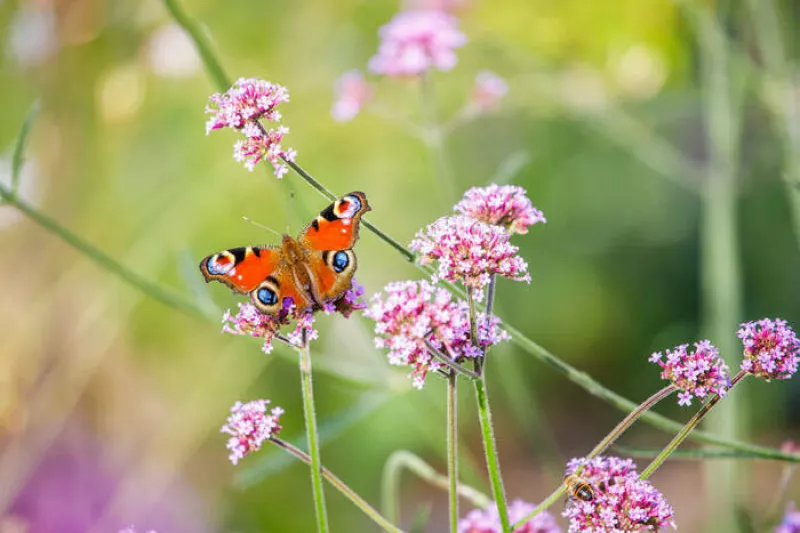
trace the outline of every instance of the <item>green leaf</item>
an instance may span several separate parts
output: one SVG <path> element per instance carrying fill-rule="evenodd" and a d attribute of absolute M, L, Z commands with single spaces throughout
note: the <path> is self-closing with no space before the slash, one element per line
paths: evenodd
<path fill-rule="evenodd" d="M 27 113 L 14 149 L 12 160 L 11 189 L 11 194 L 16 194 L 18 188 L 21 175 L 28 138 L 34 122 L 38 114 L 40 107 L 38 99 L 32 105 Z"/>
<path fill-rule="evenodd" d="M 384 393 L 371 392 L 364 394 L 354 405 L 349 406 L 328 418 L 319 427 L 320 442 L 323 443 L 334 439 L 381 407 L 391 396 Z M 251 487 L 269 477 L 279 473 L 295 461 L 289 453 L 271 453 L 256 458 L 251 465 L 238 471 L 234 479 L 234 485 L 241 490 Z M 306 438 L 304 433 L 285 440 L 305 450 Z"/>

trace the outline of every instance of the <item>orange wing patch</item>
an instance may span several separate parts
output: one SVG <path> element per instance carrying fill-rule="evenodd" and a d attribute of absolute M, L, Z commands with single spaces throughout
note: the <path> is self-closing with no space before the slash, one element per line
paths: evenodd
<path fill-rule="evenodd" d="M 279 256 L 276 249 L 261 247 L 242 247 L 223 251 L 203 259 L 200 264 L 200 268 L 207 282 L 213 280 L 220 281 L 236 292 L 244 294 L 253 290 L 277 268 L 279 263 Z"/>
<path fill-rule="evenodd" d="M 363 192 L 354 192 L 344 196 L 324 209 L 306 229 L 299 239 L 304 245 L 314 250 L 324 251 L 329 250 L 346 250 L 352 248 L 357 240 L 360 220 L 364 213 L 371 209 Z"/>

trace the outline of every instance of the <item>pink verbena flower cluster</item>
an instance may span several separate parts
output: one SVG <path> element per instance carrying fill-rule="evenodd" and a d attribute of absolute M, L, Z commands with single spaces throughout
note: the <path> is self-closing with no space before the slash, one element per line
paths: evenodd
<path fill-rule="evenodd" d="M 223 332 L 238 335 L 245 335 L 258 338 L 263 338 L 264 343 L 262 349 L 267 354 L 271 353 L 273 347 L 272 342 L 276 337 L 294 346 L 302 346 L 303 340 L 308 341 L 318 338 L 318 333 L 313 327 L 313 315 L 314 309 L 298 314 L 292 298 L 284 298 L 281 310 L 276 316 L 264 314 L 251 303 L 238 303 L 239 311 L 233 316 L 228 309 L 223 316 Z M 364 299 L 364 287 L 353 280 L 351 288 L 344 292 L 341 297 L 334 301 L 324 303 L 321 309 L 327 313 L 338 313 L 347 318 L 355 311 L 367 308 Z M 295 330 L 284 337 L 279 332 L 281 327 L 292 323 L 295 322 Z"/>
<path fill-rule="evenodd" d="M 262 444 L 279 433 L 282 428 L 279 423 L 280 416 L 285 412 L 279 406 L 268 410 L 269 400 L 260 399 L 246 403 L 236 402 L 231 408 L 231 413 L 227 419 L 226 424 L 222 426 L 221 432 L 231 434 L 226 447 L 231 451 L 229 458 L 235 466 L 240 460 L 251 453 L 259 450 Z"/>
<path fill-rule="evenodd" d="M 380 29 L 381 42 L 378 52 L 369 62 L 369 68 L 373 73 L 392 77 L 417 77 L 432 69 L 450 71 L 458 61 L 454 50 L 466 44 L 467 37 L 457 29 L 458 20 L 450 14 L 435 10 L 401 11 L 387 24 Z"/>
<path fill-rule="evenodd" d="M 662 369 L 661 377 L 670 381 L 681 390 L 678 401 L 679 405 L 691 405 L 691 399 L 693 395 L 702 401 L 711 393 L 724 397 L 730 387 L 730 379 L 727 366 L 720 356 L 717 349 L 707 340 L 703 340 L 694 344 L 694 348 L 690 349 L 688 344 L 679 345 L 673 350 L 666 350 L 666 359 L 661 352 L 653 353 L 649 360 L 659 365 Z"/>
<path fill-rule="evenodd" d="M 614 457 L 598 457 L 586 462 L 582 459 L 572 459 L 567 466 L 566 475 L 574 473 L 581 465 L 587 464 L 580 475 L 593 487 L 593 497 L 591 501 L 585 501 L 573 498 L 569 500 L 562 516 L 570 520 L 568 532 L 617 533 L 648 531 L 658 531 L 669 526 L 675 527 L 673 510 L 661 493 L 647 481 L 639 479 L 633 460 Z"/>
<path fill-rule="evenodd" d="M 477 74 L 469 105 L 472 111 L 476 113 L 484 113 L 492 110 L 497 107 L 508 91 L 508 85 L 506 81 L 495 73 L 484 69 Z"/>
<path fill-rule="evenodd" d="M 500 320 L 493 316 L 487 320 L 486 314 L 478 314 L 478 346 L 473 346 L 469 318 L 469 308 L 466 302 L 454 299 L 446 289 L 437 288 L 425 280 L 389 283 L 383 292 L 374 295 L 370 308 L 364 314 L 375 321 L 375 344 L 379 349 L 388 349 L 389 364 L 412 367 L 411 376 L 415 387 L 422 388 L 428 372 L 444 369 L 445 365 L 434 359 L 429 350 L 426 341 L 443 354 L 458 362 L 482 356 L 487 347 L 510 338 L 507 333 L 499 328 Z"/>
<path fill-rule="evenodd" d="M 741 369 L 757 377 L 767 379 L 789 379 L 797 370 L 800 351 L 800 342 L 795 333 L 785 320 L 765 318 L 759 321 L 743 323 L 737 333 L 744 346 L 744 360 L 741 365 Z"/>
<path fill-rule="evenodd" d="M 794 501 L 787 504 L 781 523 L 775 528 L 774 533 L 800 533 L 800 511 L 797 510 Z"/>
<path fill-rule="evenodd" d="M 293 161 L 297 153 L 292 148 L 284 149 L 280 143 L 289 130 L 283 126 L 269 130 L 262 124 L 261 120 L 280 122 L 281 115 L 277 108 L 282 103 L 290 101 L 288 91 L 285 87 L 266 81 L 253 78 L 239 78 L 229 90 L 221 94 L 217 93 L 210 97 L 206 112 L 212 115 L 206 123 L 206 133 L 223 128 L 231 128 L 243 134 L 246 138 L 234 144 L 234 158 L 243 163 L 251 172 L 260 161 L 267 160 L 272 164 L 276 177 L 281 178 L 289 171 L 284 161 Z"/>
<path fill-rule="evenodd" d="M 546 223 L 546 219 L 541 211 L 535 208 L 528 197 L 525 189 L 519 186 L 491 184 L 485 187 L 473 187 L 466 191 L 462 199 L 454 207 L 455 211 L 469 217 L 489 224 L 503 227 L 510 233 L 526 234 L 529 226 L 539 223 Z"/>
<path fill-rule="evenodd" d="M 410 249 L 418 253 L 422 264 L 438 261 L 438 269 L 433 281 L 444 280 L 452 282 L 462 281 L 467 288 L 479 290 L 488 283 L 493 275 L 499 275 L 513 280 L 530 282 L 530 276 L 527 271 L 527 264 L 521 257 L 517 256 L 518 248 L 510 244 L 508 233 L 500 227 L 488 224 L 463 215 L 442 217 L 419 232 L 409 245 Z"/>
<path fill-rule="evenodd" d="M 341 75 L 334 86 L 335 98 L 331 113 L 333 119 L 340 122 L 344 122 L 352 120 L 361 110 L 364 105 L 373 96 L 373 88 L 365 79 L 362 73 L 357 70 L 350 70 Z"/>
<path fill-rule="evenodd" d="M 460 520 L 458 526 L 458 533 L 502 533 L 502 528 L 496 504 L 492 504 L 484 510 L 476 509 L 469 512 L 466 517 Z M 558 526 L 553 515 L 545 510 L 515 530 L 513 533 L 561 533 L 562 529 Z M 515 500 L 508 507 L 509 520 L 513 524 L 524 517 L 535 509 L 535 505 L 519 500 Z"/>

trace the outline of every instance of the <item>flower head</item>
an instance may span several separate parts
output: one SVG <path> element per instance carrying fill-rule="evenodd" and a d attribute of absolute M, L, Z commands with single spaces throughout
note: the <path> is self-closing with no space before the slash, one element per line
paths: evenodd
<path fill-rule="evenodd" d="M 226 424 L 222 426 L 221 432 L 231 434 L 226 447 L 231 451 L 229 458 L 234 465 L 241 459 L 253 452 L 257 451 L 265 441 L 276 436 L 282 428 L 279 424 L 279 420 L 284 411 L 279 407 L 275 407 L 268 411 L 268 405 L 271 401 L 262 399 L 246 403 L 236 402 L 231 408 L 231 413 L 227 420 Z"/>
<path fill-rule="evenodd" d="M 800 342 L 795 333 L 785 320 L 777 319 L 773 320 L 766 318 L 758 321 L 743 323 L 737 333 L 744 346 L 744 360 L 741 365 L 741 369 L 763 379 L 788 379 L 797 371 L 800 352 Z"/>
<path fill-rule="evenodd" d="M 205 111 L 213 116 L 206 123 L 207 134 L 214 130 L 225 128 L 231 128 L 243 134 L 245 139 L 234 143 L 234 158 L 243 163 L 251 172 L 260 161 L 265 160 L 272 164 L 276 177 L 281 178 L 289 171 L 284 161 L 294 161 L 297 152 L 290 148 L 284 149 L 281 144 L 284 137 L 290 130 L 282 125 L 274 129 L 268 129 L 262 124 L 261 120 L 280 121 L 281 115 L 277 108 L 281 103 L 289 101 L 289 94 L 285 87 L 264 80 L 240 78 L 229 90 L 222 94 L 217 93 L 211 96 Z"/>
<path fill-rule="evenodd" d="M 594 488 L 592 501 L 585 501 L 575 498 L 569 500 L 563 514 L 570 522 L 568 533 L 574 533 L 590 531 L 594 533 L 615 533 L 638 532 L 643 530 L 658 531 L 668 526 L 675 527 L 673 510 L 661 493 L 647 481 L 639 479 L 633 461 L 614 457 L 597 457 L 587 462 L 582 459 L 573 459 L 568 464 L 566 474 L 573 474 L 582 464 L 587 465 L 579 475 Z"/>
<path fill-rule="evenodd" d="M 501 533 L 502 529 L 496 505 L 495 503 L 484 510 L 475 509 L 469 512 L 464 519 L 459 520 L 458 533 Z M 557 524 L 554 517 L 548 511 L 544 511 L 518 528 L 512 533 L 562 533 L 561 529 Z M 509 522 L 514 523 L 533 511 L 536 506 L 520 500 L 515 500 L 508 507 Z"/>
<path fill-rule="evenodd" d="M 443 279 L 453 282 L 462 281 L 468 288 L 480 290 L 495 274 L 519 281 L 531 282 L 527 269 L 527 263 L 517 255 L 518 248 L 509 243 L 509 234 L 500 227 L 488 224 L 463 215 L 455 215 L 441 218 L 420 231 L 408 247 L 412 250 L 418 252 L 422 264 L 438 261 L 438 270 L 433 281 Z"/>
<path fill-rule="evenodd" d="M 510 233 L 526 234 L 529 226 L 539 223 L 547 223 L 542 212 L 533 206 L 524 188 L 518 186 L 493 184 L 485 187 L 473 187 L 466 191 L 461 201 L 454 206 L 454 210 L 473 219 L 490 224 L 504 227 Z"/>
<path fill-rule="evenodd" d="M 369 65 L 371 72 L 392 77 L 413 77 L 418 76 L 433 68 L 443 71 L 450 71 L 458 61 L 454 49 L 463 46 L 467 41 L 466 36 L 457 29 L 457 19 L 446 13 L 434 10 L 421 10 L 400 12 L 387 24 L 380 29 L 381 42 L 377 55 L 371 58 Z"/>
<path fill-rule="evenodd" d="M 331 112 L 333 119 L 340 122 L 345 122 L 353 119 L 360 111 L 366 102 L 372 97 L 373 91 L 372 86 L 366 82 L 362 73 L 357 70 L 351 70 L 344 73 L 337 81 L 335 85 L 335 100 Z"/>
<path fill-rule="evenodd" d="M 703 401 L 710 393 L 725 397 L 730 386 L 730 378 L 728 374 L 728 367 L 720 357 L 716 348 L 707 339 L 694 344 L 694 349 L 690 349 L 688 344 L 678 346 L 673 350 L 666 350 L 666 360 L 661 360 L 665 356 L 660 352 L 656 352 L 651 356 L 650 361 L 658 364 L 663 369 L 660 377 L 671 381 L 677 387 L 683 391 L 679 396 L 679 405 L 690 405 L 692 395 Z"/>
<path fill-rule="evenodd" d="M 280 145 L 285 134 L 289 132 L 288 128 L 281 126 L 280 127 L 263 132 L 257 127 L 250 129 L 246 126 L 242 131 L 250 134 L 243 140 L 237 141 L 234 145 L 234 159 L 243 163 L 246 168 L 252 172 L 260 161 L 267 160 L 272 164 L 275 176 L 281 178 L 288 172 L 288 168 L 284 161 L 294 161 L 296 153 L 292 148 L 285 149 Z"/>
<path fill-rule="evenodd" d="M 448 291 L 434 286 L 426 281 L 392 282 L 384 288 L 385 295 L 381 293 L 374 295 L 372 303 L 365 315 L 375 321 L 375 343 L 377 348 L 388 349 L 389 364 L 412 367 L 411 376 L 415 387 L 422 388 L 428 372 L 441 370 L 446 366 L 432 357 L 426 341 L 437 350 L 457 362 L 481 357 L 487 347 L 509 338 L 507 333 L 499 329 L 499 319 L 493 316 L 488 321 L 485 313 L 478 316 L 478 348 L 472 342 L 468 306 L 466 302 L 454 299 Z"/>
<path fill-rule="evenodd" d="M 207 113 L 213 115 L 208 121 L 206 125 L 207 132 L 225 127 L 240 130 L 249 123 L 262 119 L 279 122 L 282 118 L 276 106 L 289 100 L 288 90 L 283 86 L 266 81 L 253 78 L 239 78 L 229 90 L 222 94 L 216 93 L 209 98 L 210 102 L 206 109 Z"/>
<path fill-rule="evenodd" d="M 800 511 L 797 510 L 794 502 L 789 502 L 786 507 L 784 516 L 781 522 L 774 531 L 774 533 L 800 533 Z"/>
<path fill-rule="evenodd" d="M 492 72 L 487 70 L 483 70 L 477 74 L 473 91 L 470 101 L 471 108 L 476 112 L 487 112 L 495 108 L 501 101 L 508 91 L 508 84 L 504 79 Z"/>

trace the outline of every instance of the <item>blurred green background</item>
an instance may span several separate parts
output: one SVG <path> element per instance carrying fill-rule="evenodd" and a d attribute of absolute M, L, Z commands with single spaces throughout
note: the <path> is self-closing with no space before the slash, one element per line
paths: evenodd
<path fill-rule="evenodd" d="M 476 73 L 487 68 L 507 79 L 510 90 L 499 110 L 457 128 L 445 140 L 453 183 L 437 179 L 435 157 L 400 124 L 368 112 L 343 125 L 330 119 L 334 82 L 343 71 L 364 67 L 379 45 L 377 30 L 402 7 L 393 2 L 359 0 L 271 1 L 184 0 L 184 8 L 202 22 L 230 75 L 268 79 L 290 88 L 291 100 L 282 110 L 299 163 L 334 192 L 366 191 L 373 207 L 369 219 L 405 244 L 424 225 L 449 212 L 466 187 L 498 181 L 522 185 L 549 221 L 514 239 L 534 276 L 530 286 L 504 281 L 498 285 L 497 314 L 554 353 L 626 397 L 639 402 L 663 386 L 649 353 L 708 336 L 720 347 L 734 342 L 710 334 L 703 273 L 705 207 L 698 195 L 730 133 L 727 175 L 735 181 L 734 254 L 741 269 L 742 320 L 780 316 L 800 328 L 800 255 L 785 184 L 788 126 L 799 127 L 797 2 L 685 2 L 665 0 L 463 2 L 456 13 L 469 40 L 454 71 L 433 76 L 440 116 L 451 117 L 467 102 Z M 220 334 L 220 313 L 240 301 L 221 286 L 205 286 L 196 265 L 201 257 L 228 247 L 275 242 L 276 237 L 242 220 L 243 216 L 294 235 L 328 202 L 291 173 L 280 182 L 261 168 L 250 174 L 231 158 L 234 133 L 204 134 L 204 107 L 214 88 L 194 51 L 160 1 L 0 1 L 0 96 L 0 175 L 7 184 L 13 147 L 29 107 L 38 99 L 42 109 L 32 131 L 21 189 L 22 198 L 138 273 L 192 299 L 211 319 L 184 314 L 137 291 L 9 206 L 0 207 L 0 531 L 115 531 L 130 524 L 163 532 L 311 532 L 314 522 L 308 469 L 271 446 L 233 468 L 219 430 L 233 401 L 265 397 L 286 409 L 283 436 L 304 446 L 299 377 L 293 353 L 282 346 L 266 357 L 256 341 Z M 409 449 L 445 471 L 445 383 L 430 378 L 421 393 L 373 347 L 369 320 L 322 316 L 320 340 L 312 345 L 324 464 L 377 507 L 383 465 L 394 449 Z M 493 352 L 489 378 L 502 465 L 508 496 L 537 503 L 558 484 L 566 459 L 585 453 L 621 418 L 621 414 L 509 343 Z M 773 446 L 798 436 L 798 383 L 765 383 L 752 380 L 738 388 L 742 439 Z M 720 484 L 694 462 L 671 461 L 652 479 L 673 505 L 681 531 L 723 531 L 707 510 Z M 367 231 L 360 232 L 358 279 L 371 295 L 392 280 L 418 279 L 422 274 Z M 762 520 L 773 507 L 782 464 L 754 461 L 737 475 L 741 507 L 725 511 Z M 464 385 L 459 398 L 464 481 L 488 492 L 472 391 Z M 407 528 L 419 507 L 431 506 L 428 531 L 445 531 L 447 495 L 408 474 L 402 479 L 402 525 Z M 419 84 L 388 79 L 378 82 L 376 100 L 397 114 L 420 122 Z M 336 491 L 326 488 L 332 531 L 375 531 L 376 527 Z M 639 424 L 622 440 L 627 446 L 663 447 L 671 436 Z M 788 60 L 771 76 L 763 39 L 777 39 Z M 683 421 L 690 415 L 667 400 L 657 411 Z M 771 5 L 778 29 L 758 24 Z M 739 352 L 723 354 L 733 367 Z M 717 42 L 715 61 L 703 62 Z"/>

